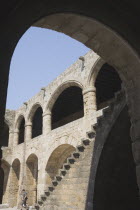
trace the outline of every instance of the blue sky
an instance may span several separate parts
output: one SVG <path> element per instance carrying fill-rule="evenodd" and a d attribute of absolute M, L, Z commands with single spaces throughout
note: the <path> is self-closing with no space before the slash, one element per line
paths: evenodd
<path fill-rule="evenodd" d="M 46 86 L 81 56 L 87 53 L 89 49 L 79 42 L 61 33 L 56 32 L 51 30 L 33 27 L 31 27 L 23 36 L 20 40 L 16 48 L 12 58 L 10 69 L 9 85 L 8 89 L 7 104 L 7 109 L 16 109 L 21 106 L 23 102 L 27 101 L 34 95 L 39 92 L 42 87 Z"/>

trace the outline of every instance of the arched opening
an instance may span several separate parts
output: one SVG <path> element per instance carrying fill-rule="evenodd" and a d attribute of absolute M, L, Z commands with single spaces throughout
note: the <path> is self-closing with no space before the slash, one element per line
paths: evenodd
<path fill-rule="evenodd" d="M 74 147 L 71 145 L 67 144 L 63 144 L 63 145 L 58 146 L 52 153 L 47 163 L 46 170 L 46 186 L 50 185 L 52 180 L 58 173 L 58 170 L 62 168 L 63 164 L 66 162 L 67 158 L 71 155 L 74 150 L 75 152 L 75 147 Z"/>
<path fill-rule="evenodd" d="M 82 89 L 80 87 L 74 86 L 70 86 L 72 87 L 69 87 L 62 92 L 57 99 L 52 109 L 52 129 L 54 129 L 64 125 L 68 123 L 78 119 L 84 116 L 83 101 Z"/>
<path fill-rule="evenodd" d="M 2 168 L 0 166 L 0 204 L 2 204 L 3 194 L 4 178 L 4 172 Z"/>
<path fill-rule="evenodd" d="M 113 210 L 139 210 L 140 208 L 138 188 L 136 176 L 136 172 L 135 165 L 132 153 L 130 133 L 130 127 L 131 125 L 127 106 L 121 111 L 121 112 L 110 132 L 103 147 L 98 166 L 95 181 L 94 196 L 93 205 L 95 210 L 106 210 L 110 209 Z"/>
<path fill-rule="evenodd" d="M 10 188 L 10 197 L 9 201 L 10 200 L 9 202 L 11 207 L 17 206 L 18 202 L 19 188 L 20 171 L 20 161 L 17 159 L 16 158 L 12 164 L 11 173 Z"/>
<path fill-rule="evenodd" d="M 19 129 L 18 145 L 19 144 L 20 144 L 24 142 L 25 134 L 25 120 L 23 116 L 20 122 Z"/>
<path fill-rule="evenodd" d="M 111 100 L 115 95 L 115 93 L 121 90 L 121 84 L 122 82 L 120 78 L 118 73 L 117 72 L 113 67 L 106 63 L 106 64 L 103 65 L 98 73 L 95 83 L 96 91 L 96 97 L 97 105 L 97 109 L 101 109 L 107 106 Z"/>
<path fill-rule="evenodd" d="M 42 134 L 43 119 L 43 115 L 42 117 L 43 111 L 41 107 L 38 107 L 35 112 L 32 119 L 32 138 L 34 138 Z"/>
<path fill-rule="evenodd" d="M 38 159 L 36 155 L 35 154 L 31 154 L 28 158 L 26 162 L 26 190 L 28 194 L 28 205 L 30 206 L 34 205 L 37 201 L 37 188 L 38 172 Z"/>

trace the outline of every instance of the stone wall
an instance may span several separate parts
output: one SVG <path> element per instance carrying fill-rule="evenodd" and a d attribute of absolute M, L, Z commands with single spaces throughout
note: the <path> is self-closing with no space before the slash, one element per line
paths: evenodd
<path fill-rule="evenodd" d="M 90 83 L 89 85 L 90 76 L 92 73 L 94 64 L 101 58 L 93 52 L 91 51 L 84 56 L 84 66 L 83 65 L 83 61 L 78 60 L 46 87 L 43 87 L 38 94 L 37 94 L 28 101 L 23 104 L 18 110 L 14 111 L 7 110 L 5 118 L 7 123 L 10 128 L 9 133 L 9 147 L 2 147 L 3 153 L 3 158 L 6 163 L 10 165 L 10 171 L 9 180 L 11 180 L 10 185 L 7 189 L 7 193 L 15 192 L 16 191 L 17 195 L 17 199 L 13 201 L 9 198 L 8 200 L 4 199 L 3 202 L 7 202 L 12 206 L 19 204 L 19 194 L 22 188 L 27 188 L 27 191 L 31 191 L 28 188 L 29 181 L 26 177 L 30 177 L 30 183 L 34 182 L 31 188 L 37 196 L 38 199 L 46 188 L 49 181 L 47 181 L 50 174 L 49 170 L 47 168 L 47 164 L 51 166 L 52 163 L 48 161 L 52 158 L 56 158 L 52 155 L 54 154 L 57 156 L 61 153 L 60 163 L 59 168 L 65 160 L 81 141 L 82 138 L 86 137 L 86 132 L 90 129 L 91 125 L 91 120 L 96 119 L 96 99 L 95 93 L 89 100 L 88 94 L 95 92 L 94 85 L 92 88 Z M 52 130 L 51 127 L 51 111 L 54 104 L 56 100 L 63 90 L 71 86 L 77 86 L 81 88 L 83 92 L 84 108 L 84 116 L 78 119 Z M 32 119 L 36 110 L 39 107 L 41 107 L 43 111 L 43 134 L 32 139 Z M 19 128 L 20 123 L 23 118 L 25 119 L 25 139 L 24 143 L 18 144 Z M 29 156 L 36 156 L 38 163 L 38 176 L 35 178 L 33 174 L 34 168 L 34 161 L 28 161 Z M 12 166 L 15 160 L 19 161 L 20 167 L 20 172 L 18 180 L 14 179 L 15 171 Z M 13 179 L 17 181 L 19 188 L 17 193 L 17 190 L 13 190 Z M 58 149 L 60 146 L 64 148 L 71 148 L 66 151 L 60 150 Z M 36 202 L 36 200 L 29 201 L 30 205 Z M 95 116 L 91 118 L 90 114 L 91 112 Z M 91 104 L 93 105 L 94 109 L 91 109 Z"/>

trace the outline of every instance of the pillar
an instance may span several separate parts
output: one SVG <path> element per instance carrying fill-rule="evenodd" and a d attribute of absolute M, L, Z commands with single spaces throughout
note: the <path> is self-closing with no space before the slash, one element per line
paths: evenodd
<path fill-rule="evenodd" d="M 14 142 L 14 131 L 13 130 L 9 130 L 9 134 L 8 147 L 12 147 Z"/>
<path fill-rule="evenodd" d="M 46 135 L 51 131 L 51 113 L 49 110 L 47 111 L 43 114 L 43 134 Z"/>
<path fill-rule="evenodd" d="M 32 137 L 32 122 L 27 122 L 25 126 L 25 141 L 29 141 Z"/>
<path fill-rule="evenodd" d="M 19 129 L 15 129 L 14 132 L 14 137 L 13 146 L 16 146 L 18 143 L 19 133 Z"/>
<path fill-rule="evenodd" d="M 96 107 L 96 88 L 92 86 L 91 87 L 87 87 L 89 88 L 83 90 L 83 94 L 84 106 L 84 115 L 86 116 L 90 116 L 95 114 L 97 108 Z"/>

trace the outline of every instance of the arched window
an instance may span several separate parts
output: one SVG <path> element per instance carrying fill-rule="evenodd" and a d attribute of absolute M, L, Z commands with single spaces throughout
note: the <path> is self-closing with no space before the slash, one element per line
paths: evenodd
<path fill-rule="evenodd" d="M 32 138 L 36 137 L 42 134 L 42 130 L 43 120 L 43 116 L 42 118 L 43 111 L 41 107 L 38 107 L 35 112 L 32 119 Z"/>
<path fill-rule="evenodd" d="M 96 80 L 95 84 L 96 90 L 97 110 L 98 109 L 100 109 L 108 105 L 108 103 L 114 96 L 115 92 L 117 92 L 121 90 L 121 84 L 122 82 L 120 78 L 118 73 L 117 72 L 113 67 L 106 63 L 106 64 L 103 65 L 98 74 Z"/>
<path fill-rule="evenodd" d="M 23 116 L 20 122 L 19 129 L 19 130 L 18 144 L 20 144 L 24 142 L 25 132 L 25 120 Z"/>
<path fill-rule="evenodd" d="M 76 86 L 71 86 L 63 91 L 59 96 L 56 101 L 52 109 L 52 129 L 54 129 L 58 127 L 66 124 L 70 122 L 80 118 L 84 116 L 83 101 L 82 89 Z"/>

